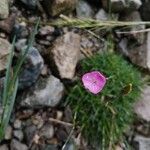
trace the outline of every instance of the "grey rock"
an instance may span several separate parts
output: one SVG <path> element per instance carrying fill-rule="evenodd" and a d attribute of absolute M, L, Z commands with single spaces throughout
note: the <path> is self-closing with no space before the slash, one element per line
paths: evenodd
<path fill-rule="evenodd" d="M 13 125 L 15 129 L 20 129 L 22 125 L 22 121 L 18 119 L 17 118 L 14 122 L 14 125 Z"/>
<path fill-rule="evenodd" d="M 30 140 L 34 138 L 32 137 L 34 137 L 37 130 L 37 127 L 35 125 L 31 125 L 26 127 L 25 126 L 24 135 L 27 145 L 30 145 L 32 142 L 32 140 Z"/>
<path fill-rule="evenodd" d="M 37 49 L 34 47 L 30 47 L 32 48 L 29 48 L 28 54 L 27 54 L 25 63 L 23 65 L 21 73 L 19 77 L 19 88 L 22 89 L 23 89 L 30 86 L 34 83 L 35 83 L 41 72 L 44 65 L 44 61 Z M 25 49 L 24 47 L 23 50 Z"/>
<path fill-rule="evenodd" d="M 100 9 L 96 14 L 95 16 L 96 20 L 100 20 L 104 21 L 108 20 L 109 17 L 107 13 L 104 9 Z"/>
<path fill-rule="evenodd" d="M 22 39 L 23 37 L 23 39 L 28 37 L 29 33 L 28 29 L 27 29 L 26 25 L 19 24 L 15 24 L 17 25 L 13 25 L 15 26 L 13 27 L 10 35 L 10 39 L 13 40 L 14 36 L 16 36 L 16 39 Z"/>
<path fill-rule="evenodd" d="M 0 150 L 9 150 L 7 145 L 2 145 L 1 147 L 0 145 Z"/>
<path fill-rule="evenodd" d="M 64 91 L 64 87 L 60 80 L 55 77 L 51 75 L 50 77 L 46 78 L 40 78 L 40 80 L 38 80 L 31 90 L 29 90 L 23 93 L 20 98 L 21 100 L 21 105 L 23 106 L 36 108 L 37 107 L 43 107 L 47 106 L 54 107 L 59 104 L 60 101 L 63 95 Z"/>
<path fill-rule="evenodd" d="M 10 140 L 12 137 L 12 133 L 13 131 L 11 126 L 9 125 L 8 125 L 5 132 L 5 137 L 3 137 L 7 140 Z"/>
<path fill-rule="evenodd" d="M 123 39 L 122 43 L 118 45 L 121 46 L 121 51 L 123 51 L 123 53 L 127 55 L 132 62 L 133 63 L 137 65 L 146 69 L 150 70 L 150 46 L 149 42 L 150 38 L 150 32 L 146 33 L 144 33 L 144 43 L 140 45 L 135 43 L 137 43 L 137 41 L 135 42 L 133 42 L 132 39 Z"/>
<path fill-rule="evenodd" d="M 11 44 L 6 40 L 1 38 L 0 38 L 0 72 L 5 70 L 6 69 L 6 65 L 8 61 L 8 59 L 7 58 L 10 53 Z"/>
<path fill-rule="evenodd" d="M 14 137 L 20 141 L 22 141 L 24 137 L 24 135 L 22 131 L 20 130 L 14 130 L 13 133 Z"/>
<path fill-rule="evenodd" d="M 16 17 L 17 17 L 16 13 L 11 13 L 6 19 L 2 20 L 0 18 L 0 30 L 1 30 L 6 33 L 10 34 L 12 30 L 14 25 L 15 25 Z"/>
<path fill-rule="evenodd" d="M 145 25 L 139 25 L 135 26 L 131 27 L 130 26 L 129 31 L 131 31 L 131 33 L 133 32 L 133 34 L 127 34 L 129 35 L 127 35 L 130 40 L 131 38 L 134 39 L 136 43 L 134 44 L 143 44 L 145 39 L 145 35 L 144 32 L 139 33 L 135 34 L 137 33 L 134 33 L 134 31 L 138 31 L 143 30 L 145 29 Z M 134 11 L 130 13 L 126 13 L 126 14 L 121 16 L 120 20 L 123 21 L 132 21 L 130 22 L 134 21 L 141 22 L 142 20 L 139 12 L 138 11 Z M 124 31 L 128 31 L 127 29 Z M 133 41 L 132 39 L 132 44 L 133 42 Z"/>
<path fill-rule="evenodd" d="M 94 12 L 92 8 L 87 2 L 83 0 L 79 0 L 77 3 L 76 9 L 77 17 L 80 18 L 92 18 L 94 14 Z"/>
<path fill-rule="evenodd" d="M 27 8 L 31 9 L 35 9 L 37 5 L 38 0 L 19 0 L 22 2 L 27 6 Z"/>
<path fill-rule="evenodd" d="M 23 47 L 25 47 L 27 43 L 27 39 L 19 39 L 15 44 L 15 48 L 19 51 L 21 51 Z"/>
<path fill-rule="evenodd" d="M 134 109 L 134 110 L 138 117 L 144 120 L 149 121 L 150 121 L 150 108 L 149 110 L 150 106 L 150 86 L 147 86 L 143 89 L 143 93 L 139 101 L 135 104 Z"/>
<path fill-rule="evenodd" d="M 39 135 L 41 136 L 39 137 L 43 137 L 47 139 L 51 139 L 54 135 L 54 127 L 50 124 L 45 124 L 40 131 Z"/>
<path fill-rule="evenodd" d="M 149 16 L 150 12 L 150 1 L 146 0 L 148 1 L 143 2 L 141 8 L 140 9 L 140 13 L 143 21 L 150 21 L 150 14 Z"/>
<path fill-rule="evenodd" d="M 8 0 L 0 0 L 0 19 L 4 19 L 8 17 L 9 13 L 9 11 Z"/>
<path fill-rule="evenodd" d="M 76 4 L 76 0 L 43 0 L 44 6 L 44 7 L 49 14 L 49 15 L 53 16 L 57 16 L 62 13 L 66 13 L 70 12 L 75 9 Z"/>
<path fill-rule="evenodd" d="M 55 28 L 51 26 L 43 26 L 45 27 L 41 27 L 39 30 L 39 35 L 44 36 L 52 34 L 55 30 Z"/>
<path fill-rule="evenodd" d="M 44 148 L 44 150 L 58 150 L 57 145 L 46 145 Z"/>
<path fill-rule="evenodd" d="M 125 0 L 110 0 L 111 10 L 111 12 L 117 13 L 122 11 L 126 8 L 126 4 Z M 109 8 L 109 3 L 107 2 L 110 2 L 106 0 L 102 0 L 102 2 L 104 9 L 106 9 L 108 12 Z"/>
<path fill-rule="evenodd" d="M 28 150 L 28 148 L 25 144 L 21 143 L 18 141 L 14 139 L 13 139 L 10 144 L 10 150 Z"/>
<path fill-rule="evenodd" d="M 111 12 L 118 13 L 118 12 L 127 11 L 127 10 L 130 11 L 138 10 L 142 4 L 141 0 L 110 0 L 111 6 Z M 109 8 L 109 3 L 107 2 L 110 2 L 106 0 L 102 0 L 103 6 L 108 12 Z"/>
<path fill-rule="evenodd" d="M 66 145 L 64 149 L 65 150 L 76 150 L 77 149 L 75 145 L 76 144 L 74 144 L 70 142 L 71 143 L 66 144 Z"/>
<path fill-rule="evenodd" d="M 80 37 L 79 35 L 72 32 L 67 32 L 66 34 L 56 39 L 53 44 L 53 45 L 54 46 L 49 48 L 50 55 L 49 53 L 50 63 L 52 71 L 56 73 L 56 69 L 57 70 L 60 77 L 63 78 L 68 79 L 72 79 L 74 77 L 75 71 L 76 66 L 79 59 L 80 53 Z M 52 63 L 52 61 L 55 65 L 56 67 L 55 69 Z"/>
<path fill-rule="evenodd" d="M 150 150 L 150 138 L 148 138 L 138 135 L 136 135 L 134 139 L 135 142 L 138 142 L 139 147 L 138 150 Z"/>

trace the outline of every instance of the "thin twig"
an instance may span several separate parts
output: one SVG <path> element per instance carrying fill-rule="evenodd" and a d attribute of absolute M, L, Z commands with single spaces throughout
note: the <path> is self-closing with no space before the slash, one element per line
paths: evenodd
<path fill-rule="evenodd" d="M 52 118 L 49 118 L 49 121 L 59 124 L 61 124 L 65 126 L 73 127 L 73 124 L 66 122 L 56 119 Z"/>

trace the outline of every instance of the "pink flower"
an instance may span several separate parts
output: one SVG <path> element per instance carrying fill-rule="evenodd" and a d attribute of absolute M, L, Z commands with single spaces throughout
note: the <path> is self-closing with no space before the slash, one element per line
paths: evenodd
<path fill-rule="evenodd" d="M 87 73 L 82 76 L 82 81 L 85 88 L 88 89 L 91 93 L 96 94 L 97 94 L 102 90 L 106 83 L 106 78 L 98 71 L 93 71 L 88 73 Z"/>

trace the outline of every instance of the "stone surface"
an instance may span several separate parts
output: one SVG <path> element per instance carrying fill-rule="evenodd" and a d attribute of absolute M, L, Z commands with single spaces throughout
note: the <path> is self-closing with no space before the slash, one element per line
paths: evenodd
<path fill-rule="evenodd" d="M 28 150 L 28 147 L 24 144 L 23 144 L 18 141 L 14 139 L 11 141 L 10 148 L 10 150 Z"/>
<path fill-rule="evenodd" d="M 26 88 L 30 86 L 34 83 L 35 83 L 41 72 L 44 65 L 44 61 L 42 57 L 38 51 L 35 47 L 31 47 L 28 52 L 27 56 L 26 57 L 25 63 L 23 64 L 21 73 L 19 77 L 19 88 L 22 89 Z M 24 47 L 23 50 L 25 49 Z"/>
<path fill-rule="evenodd" d="M 100 20 L 104 21 L 108 20 L 109 16 L 108 17 L 107 11 L 106 13 L 104 9 L 100 9 L 96 14 L 95 16 L 96 20 Z"/>
<path fill-rule="evenodd" d="M 15 24 L 12 29 L 10 36 L 11 41 L 15 35 L 16 37 L 16 39 L 22 39 L 23 37 L 23 39 L 28 37 L 29 36 L 29 32 L 26 26 L 27 25 L 21 24 Z"/>
<path fill-rule="evenodd" d="M 22 124 L 22 121 L 18 119 L 17 118 L 14 122 L 14 125 L 13 125 L 15 129 L 20 129 Z"/>
<path fill-rule="evenodd" d="M 110 0 L 111 6 L 111 12 L 117 13 L 128 10 L 133 11 L 139 9 L 142 4 L 141 0 Z M 105 0 L 102 0 L 103 7 L 108 11 L 109 9 L 109 1 Z"/>
<path fill-rule="evenodd" d="M 83 0 L 79 0 L 77 3 L 76 9 L 76 13 L 78 18 L 92 18 L 94 14 L 94 12 L 92 8 L 87 2 Z"/>
<path fill-rule="evenodd" d="M 54 135 L 54 127 L 50 124 L 45 124 L 40 131 L 39 136 L 40 134 L 40 138 L 41 136 L 47 139 L 51 139 Z"/>
<path fill-rule="evenodd" d="M 72 32 L 69 32 L 64 35 L 56 39 L 53 44 L 53 45 L 54 46 L 49 48 L 50 54 L 49 53 L 50 59 L 51 70 L 56 73 L 56 72 L 58 73 L 61 78 L 70 79 L 72 79 L 74 77 L 75 71 L 76 66 L 79 59 L 80 53 L 80 37 L 79 35 Z M 54 66 L 55 64 L 56 68 Z M 57 68 L 57 71 L 56 70 Z"/>
<path fill-rule="evenodd" d="M 127 38 L 132 40 L 130 44 L 131 45 L 135 45 L 139 44 L 137 45 L 143 44 L 145 39 L 144 36 L 145 38 L 145 33 L 143 32 L 135 34 L 137 33 L 134 33 L 134 31 L 138 31 L 143 30 L 145 29 L 145 25 L 136 25 L 138 26 L 133 26 L 128 29 L 127 28 L 124 30 L 121 31 L 131 31 L 131 34 L 126 34 Z M 138 11 L 134 11 L 130 13 L 124 13 L 126 14 L 122 15 L 121 14 L 120 21 L 132 21 L 130 22 L 135 21 L 141 22 L 142 20 L 139 12 Z"/>
<path fill-rule="evenodd" d="M 140 45 L 134 44 L 136 43 L 131 40 L 133 39 L 129 39 L 125 38 L 121 40 L 121 44 L 120 42 L 119 45 L 121 49 L 120 49 L 125 55 L 129 57 L 129 58 L 132 62 L 133 63 L 137 65 L 146 69 L 150 70 L 150 42 L 149 44 L 150 36 L 150 32 L 148 32 L 144 34 L 144 40 L 143 38 L 144 43 Z"/>
<path fill-rule="evenodd" d="M 10 125 L 6 128 L 5 137 L 3 137 L 7 140 L 10 140 L 12 137 L 12 133 L 13 131 L 11 126 Z"/>
<path fill-rule="evenodd" d="M 7 61 L 8 61 L 7 57 L 10 53 L 11 44 L 6 40 L 1 38 L 0 39 L 0 72 L 5 70 L 6 68 Z"/>
<path fill-rule="evenodd" d="M 35 135 L 37 130 L 37 127 L 34 125 L 30 125 L 26 127 L 25 126 L 24 132 L 25 140 L 28 146 L 29 145 L 33 142 L 32 141 L 31 138 L 32 140 Z"/>
<path fill-rule="evenodd" d="M 24 135 L 22 131 L 20 130 L 14 130 L 13 133 L 14 137 L 20 141 L 22 141 L 24 137 Z"/>
<path fill-rule="evenodd" d="M 150 1 L 146 0 L 146 1 L 142 3 L 142 5 L 140 9 L 140 13 L 143 21 L 150 21 L 150 14 L 149 16 L 150 12 Z"/>
<path fill-rule="evenodd" d="M 17 17 L 16 13 L 11 13 L 9 17 L 8 18 L 4 20 L 0 20 L 0 29 L 5 32 L 7 33 L 11 33 L 12 30 L 15 24 L 16 17 Z"/>
<path fill-rule="evenodd" d="M 27 6 L 27 8 L 31 9 L 35 9 L 37 5 L 38 0 L 19 0 Z"/>
<path fill-rule="evenodd" d="M 7 146 L 8 145 L 2 145 L 1 147 L 0 145 L 0 150 L 9 150 Z"/>
<path fill-rule="evenodd" d="M 135 104 L 134 109 L 134 110 L 138 117 L 144 120 L 149 121 L 150 121 L 150 86 L 146 86 L 143 91 L 143 93 L 139 101 Z"/>
<path fill-rule="evenodd" d="M 44 6 L 49 14 L 49 15 L 54 16 L 56 16 L 62 13 L 66 13 L 70 12 L 75 9 L 76 4 L 76 0 L 43 0 Z"/>
<path fill-rule="evenodd" d="M 63 85 L 60 81 L 60 80 L 55 77 L 51 75 L 50 77 L 46 78 L 41 78 L 36 82 L 35 86 L 32 87 L 32 89 L 28 90 L 23 93 L 19 99 L 21 100 L 21 105 L 23 106 L 36 108 L 37 107 L 43 107 L 47 106 L 54 107 L 59 104 L 60 101 L 63 95 L 64 90 L 64 86 Z"/>
<path fill-rule="evenodd" d="M 15 43 L 15 47 L 17 51 L 21 51 L 23 47 L 25 47 L 27 43 L 27 39 L 20 39 Z"/>
<path fill-rule="evenodd" d="M 138 135 L 136 135 L 134 139 L 135 142 L 138 142 L 138 150 L 150 150 L 150 138 L 148 138 Z"/>
<path fill-rule="evenodd" d="M 8 17 L 9 13 L 8 0 L 0 0 L 0 19 L 4 19 Z"/>

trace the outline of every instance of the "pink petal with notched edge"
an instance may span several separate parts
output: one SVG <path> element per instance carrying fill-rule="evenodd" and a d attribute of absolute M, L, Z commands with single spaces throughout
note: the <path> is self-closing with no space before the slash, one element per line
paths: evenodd
<path fill-rule="evenodd" d="M 87 73 L 82 76 L 82 80 L 84 87 L 90 91 L 91 93 L 96 94 L 97 94 L 102 90 L 106 83 L 106 79 L 105 76 L 104 76 L 98 71 L 93 71 L 88 73 Z"/>

